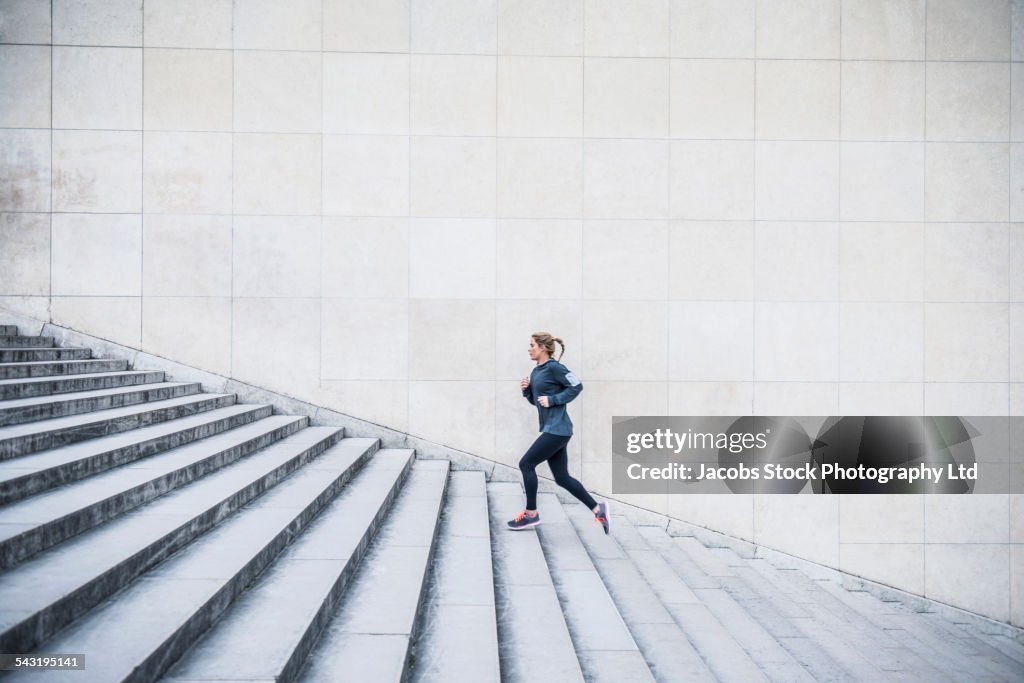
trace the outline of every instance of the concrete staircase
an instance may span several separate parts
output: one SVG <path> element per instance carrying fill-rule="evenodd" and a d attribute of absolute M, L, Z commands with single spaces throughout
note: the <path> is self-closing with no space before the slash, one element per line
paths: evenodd
<path fill-rule="evenodd" d="M 85 653 L 85 671 L 0 673 L 0 681 L 385 681 L 902 681 L 1024 681 L 1024 645 L 1019 637 L 909 608 L 761 558 L 744 558 L 728 548 L 706 546 L 693 536 L 669 536 L 662 527 L 631 523 L 614 503 L 612 534 L 607 537 L 582 505 L 541 492 L 542 525 L 517 533 L 504 524 L 524 503 L 519 483 L 486 481 L 482 471 L 451 470 L 449 461 L 417 459 L 412 449 L 383 448 L 379 440 L 311 424 L 308 417 L 273 414 L 272 406 L 238 404 L 235 395 L 203 393 L 198 383 L 167 381 L 163 372 L 129 369 L 124 361 L 94 359 L 88 348 L 53 348 L 53 338 L 20 336 L 10 326 L 0 326 L 0 653 Z"/>

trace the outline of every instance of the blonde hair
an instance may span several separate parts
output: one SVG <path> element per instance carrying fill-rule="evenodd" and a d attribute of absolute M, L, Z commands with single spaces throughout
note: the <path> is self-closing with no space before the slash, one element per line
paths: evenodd
<path fill-rule="evenodd" d="M 563 340 L 557 337 L 553 337 L 550 333 L 544 332 L 536 332 L 531 335 L 535 342 L 546 351 L 549 357 L 554 357 L 555 343 L 557 342 L 561 348 L 561 352 L 556 360 L 560 360 L 565 350 L 565 346 Z"/>

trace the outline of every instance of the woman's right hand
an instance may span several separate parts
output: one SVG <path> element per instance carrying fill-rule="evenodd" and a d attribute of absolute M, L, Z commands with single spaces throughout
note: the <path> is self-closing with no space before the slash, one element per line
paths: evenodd
<path fill-rule="evenodd" d="M 530 380 L 528 376 L 524 376 L 521 380 L 521 389 L 525 389 L 529 386 L 530 382 Z"/>

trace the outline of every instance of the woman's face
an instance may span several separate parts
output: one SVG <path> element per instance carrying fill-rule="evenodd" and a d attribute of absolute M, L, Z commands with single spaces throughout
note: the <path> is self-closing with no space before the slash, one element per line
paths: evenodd
<path fill-rule="evenodd" d="M 536 361 L 542 352 L 543 350 L 536 342 L 532 336 L 530 339 L 528 350 L 529 356 L 532 360 Z"/>

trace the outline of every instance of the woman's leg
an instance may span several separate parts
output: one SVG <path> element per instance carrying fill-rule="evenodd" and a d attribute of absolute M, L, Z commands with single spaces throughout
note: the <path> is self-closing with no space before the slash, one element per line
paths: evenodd
<path fill-rule="evenodd" d="M 519 468 L 522 473 L 527 500 L 525 509 L 536 510 L 537 476 L 535 472 L 536 466 L 548 459 L 560 448 L 564 449 L 564 444 L 568 441 L 568 437 L 542 432 L 519 461 Z"/>
<path fill-rule="evenodd" d="M 548 463 L 558 485 L 566 489 L 592 511 L 599 504 L 587 491 L 580 482 L 569 474 L 567 465 L 568 460 L 566 447 L 568 440 L 549 458 Z"/>

